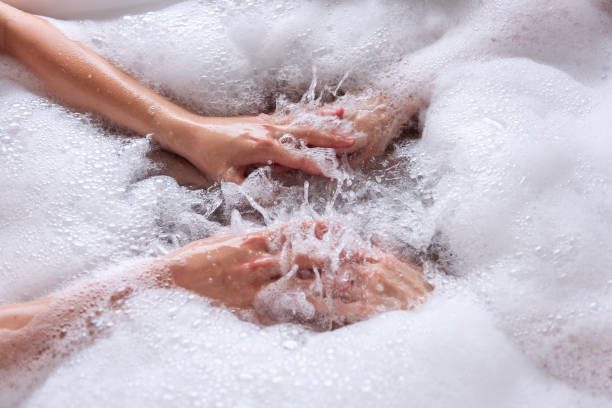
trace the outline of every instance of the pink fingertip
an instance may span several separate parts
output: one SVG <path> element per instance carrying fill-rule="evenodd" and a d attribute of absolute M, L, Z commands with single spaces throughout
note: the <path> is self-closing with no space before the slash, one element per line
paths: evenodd
<path fill-rule="evenodd" d="M 338 116 L 339 119 L 343 119 L 344 111 L 344 107 L 340 107 L 335 111 L 335 115 Z"/>
<path fill-rule="evenodd" d="M 343 143 L 344 147 L 350 147 L 354 145 L 356 141 L 355 138 L 344 138 L 346 139 L 341 139 L 342 143 Z"/>

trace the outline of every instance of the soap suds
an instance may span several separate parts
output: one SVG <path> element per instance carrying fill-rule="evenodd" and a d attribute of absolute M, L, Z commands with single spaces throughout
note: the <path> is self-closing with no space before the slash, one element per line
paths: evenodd
<path fill-rule="evenodd" d="M 143 405 L 170 406 L 290 406 L 303 405 L 406 406 L 602 406 L 610 405 L 611 368 L 612 246 L 612 168 L 609 162 L 612 96 L 612 16 L 606 1 L 566 1 L 404 2 L 303 3 L 254 1 L 237 4 L 187 1 L 160 10 L 106 20 L 54 21 L 62 30 L 167 95 L 202 114 L 251 114 L 272 110 L 279 96 L 296 103 L 309 88 L 315 68 L 318 92 L 338 86 L 350 96 L 375 85 L 394 99 L 413 93 L 426 102 L 418 116 L 421 139 L 398 139 L 378 161 L 331 181 L 294 173 L 274 176 L 267 168 L 254 171 L 241 187 L 227 183 L 204 190 L 188 190 L 166 176 L 146 177 L 157 164 L 146 157 L 150 143 L 108 128 L 86 115 L 73 113 L 32 92 L 40 92 L 39 84 L 7 57 L 0 57 L 0 188 L 1 303 L 33 299 L 81 278 L 104 276 L 106 267 L 138 257 L 159 256 L 188 242 L 221 231 L 244 232 L 265 224 L 315 214 L 350 224 L 363 238 L 424 263 L 426 277 L 437 287 L 430 302 L 413 312 L 393 312 L 334 332 L 315 334 L 293 325 L 259 328 L 184 292 L 150 291 L 131 298 L 124 308 L 129 318 L 118 319 L 111 333 L 65 360 L 26 401 L 25 406 Z M 1 387 L 0 397 L 12 392 Z"/>

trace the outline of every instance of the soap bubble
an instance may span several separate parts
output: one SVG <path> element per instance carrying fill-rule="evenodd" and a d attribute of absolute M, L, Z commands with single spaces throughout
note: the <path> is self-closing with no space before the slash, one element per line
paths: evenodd
<path fill-rule="evenodd" d="M 605 1 L 468 1 L 307 3 L 254 1 L 213 3 L 193 0 L 154 10 L 107 19 L 53 22 L 65 32 L 168 97 L 203 115 L 238 115 L 304 108 L 297 121 L 337 126 L 336 118 L 316 118 L 308 108 L 335 99 L 348 101 L 373 86 L 399 105 L 408 94 L 423 103 L 405 136 L 392 142 L 383 156 L 353 171 L 326 149 L 311 151 L 328 169 L 331 180 L 293 172 L 275 174 L 267 165 L 250 173 L 244 184 L 220 183 L 204 189 L 187 188 L 163 174 L 167 162 L 150 158 L 158 147 L 88 115 L 73 112 L 46 98 L 41 84 L 9 57 L 0 57 L 0 227 L 0 303 L 38 298 L 83 279 L 100 279 L 129 260 L 161 256 L 193 240 L 221 232 L 240 233 L 304 216 L 333 218 L 351 227 L 361 239 L 423 265 L 426 277 L 436 288 L 429 302 L 415 311 L 390 313 L 329 333 L 315 333 L 291 323 L 261 328 L 182 290 L 147 290 L 123 301 L 119 313 L 91 317 L 91 327 L 114 326 L 85 348 L 67 350 L 45 382 L 31 388 L 1 382 L 0 401 L 23 401 L 24 406 L 152 405 L 177 406 L 306 406 L 310 405 L 415 406 L 601 406 L 610 405 L 611 264 L 610 129 L 612 55 L 610 9 Z"/>

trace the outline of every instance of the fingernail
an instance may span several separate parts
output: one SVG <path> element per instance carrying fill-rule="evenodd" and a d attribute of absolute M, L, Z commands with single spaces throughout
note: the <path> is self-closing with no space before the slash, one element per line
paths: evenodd
<path fill-rule="evenodd" d="M 349 147 L 354 145 L 355 143 L 355 138 L 345 138 L 341 140 L 343 142 L 345 146 Z"/>

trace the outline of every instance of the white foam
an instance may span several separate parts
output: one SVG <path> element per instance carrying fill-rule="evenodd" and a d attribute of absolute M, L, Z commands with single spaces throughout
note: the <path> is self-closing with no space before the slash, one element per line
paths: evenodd
<path fill-rule="evenodd" d="M 198 298 L 189 299 L 186 295 L 150 292 L 130 302 L 128 313 L 136 317 L 135 321 L 117 324 L 108 338 L 99 339 L 93 346 L 69 359 L 28 401 L 27 405 L 78 406 L 89 405 L 102 406 L 119 402 L 130 405 L 205 406 L 276 406 L 280 407 L 347 404 L 353 406 L 380 406 L 401 407 L 409 403 L 413 406 L 518 406 L 602 404 L 604 399 L 577 394 L 568 387 L 537 370 L 495 327 L 489 315 L 469 302 L 454 300 L 435 300 L 425 309 L 415 312 L 396 312 L 380 316 L 368 322 L 323 334 L 313 334 L 295 326 L 276 326 L 264 329 L 239 321 L 228 312 L 208 307 Z"/>
<path fill-rule="evenodd" d="M 229 230 L 240 232 L 259 224 L 315 212 L 350 223 L 366 239 L 373 239 L 406 256 L 422 256 L 428 277 L 436 286 L 433 300 L 415 312 L 396 312 L 331 333 L 313 334 L 291 325 L 259 329 L 182 292 L 148 292 L 129 301 L 129 319 L 118 319 L 113 333 L 66 360 L 28 400 L 29 405 L 146 405 L 293 406 L 297 405 L 414 406 L 609 406 L 612 324 L 609 317 L 612 304 L 610 162 L 612 48 L 610 7 L 605 1 L 564 1 L 423 2 L 419 3 L 362 1 L 346 4 L 259 2 L 213 4 L 190 1 L 159 11 L 103 21 L 57 22 L 67 33 L 174 98 L 205 114 L 255 113 L 269 108 L 281 92 L 296 101 L 308 90 L 315 65 L 321 91 L 326 84 L 332 89 L 349 73 L 341 88 L 352 93 L 376 83 L 396 98 L 412 92 L 429 103 L 420 115 L 423 138 L 417 142 L 402 140 L 378 163 L 334 182 L 296 174 L 273 176 L 266 170 L 255 171 L 240 188 L 228 183 L 204 191 L 186 190 L 167 177 L 145 178 L 153 164 L 145 156 L 147 141 L 121 138 L 82 115 L 71 114 L 15 85 L 15 81 L 37 90 L 35 81 L 5 59 L 0 59 L 0 155 L 6 164 L 0 167 L 1 302 L 27 300 L 69 283 L 74 275 L 91 275 L 93 269 L 136 256 L 157 255 L 230 224 Z"/>

